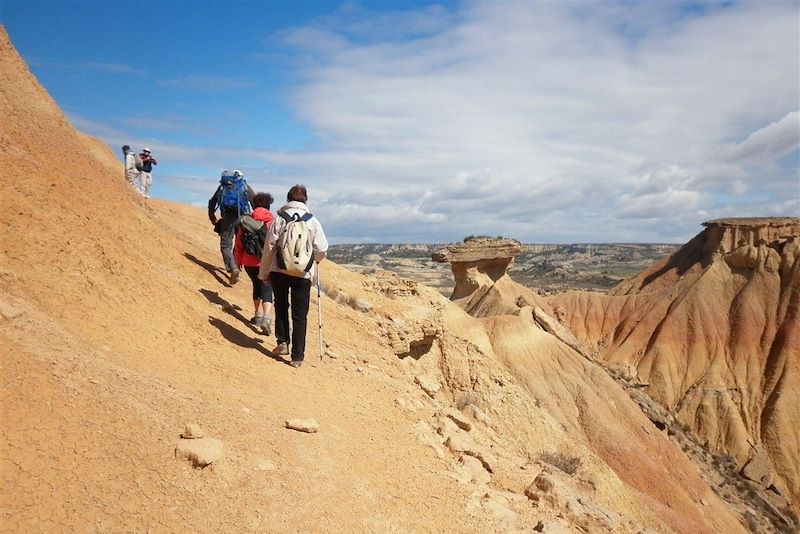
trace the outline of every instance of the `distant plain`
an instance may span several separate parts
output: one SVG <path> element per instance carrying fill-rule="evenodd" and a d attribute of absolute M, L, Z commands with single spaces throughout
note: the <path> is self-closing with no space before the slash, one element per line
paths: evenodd
<path fill-rule="evenodd" d="M 636 274 L 652 263 L 673 253 L 680 246 L 673 244 L 613 244 L 526 244 L 522 253 L 516 257 L 509 272 L 512 279 L 543 294 L 550 294 L 575 289 L 606 292 L 621 281 Z M 453 278 L 449 265 L 435 262 L 430 258 L 433 252 L 445 246 L 444 244 L 342 244 L 330 246 L 329 258 L 352 271 L 361 273 L 377 269 L 385 270 L 432 287 L 449 296 L 453 286 Z"/>

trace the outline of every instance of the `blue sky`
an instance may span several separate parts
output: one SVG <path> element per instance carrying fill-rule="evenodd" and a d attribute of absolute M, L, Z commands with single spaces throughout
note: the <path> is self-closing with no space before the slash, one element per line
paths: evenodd
<path fill-rule="evenodd" d="M 255 189 L 270 191 L 279 200 L 294 182 L 308 185 L 311 205 L 333 242 L 448 242 L 473 234 L 503 235 L 529 242 L 683 242 L 699 231 L 701 221 L 728 216 L 797 216 L 800 212 L 800 64 L 797 2 L 646 2 L 227 2 L 6 2 L 0 5 L 0 20 L 29 67 L 77 127 L 107 142 L 120 157 L 120 145 L 150 146 L 159 163 L 154 174 L 153 196 L 204 206 L 223 169 L 241 168 Z"/>

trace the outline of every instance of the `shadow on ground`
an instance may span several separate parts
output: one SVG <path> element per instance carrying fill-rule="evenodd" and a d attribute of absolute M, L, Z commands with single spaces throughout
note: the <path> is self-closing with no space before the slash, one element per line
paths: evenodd
<path fill-rule="evenodd" d="M 206 262 L 187 252 L 182 253 L 188 259 L 203 268 L 208 272 L 213 275 L 220 284 L 228 287 L 232 287 L 228 279 L 227 274 L 224 269 Z"/>
<path fill-rule="evenodd" d="M 224 338 L 230 342 L 244 348 L 255 349 L 267 356 L 279 362 L 288 364 L 288 361 L 277 355 L 263 346 L 264 338 L 260 337 L 254 337 L 219 319 L 209 316 L 209 323 L 218 329 Z M 250 322 L 249 320 L 240 313 L 241 308 L 229 302 L 223 298 L 216 292 L 205 289 L 200 289 L 200 292 L 212 303 L 218 305 L 227 313 L 256 333 L 260 332 Z"/>

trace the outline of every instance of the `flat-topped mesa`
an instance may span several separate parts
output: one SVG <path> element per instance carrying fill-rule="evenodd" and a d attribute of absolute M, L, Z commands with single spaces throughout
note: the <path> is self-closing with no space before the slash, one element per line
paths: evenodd
<path fill-rule="evenodd" d="M 714 220 L 703 223 L 705 227 L 706 241 L 704 249 L 704 255 L 722 256 L 731 267 L 757 270 L 764 269 L 773 272 L 781 270 L 791 269 L 798 256 L 798 241 L 800 241 L 800 218 L 783 218 L 760 217 L 756 218 L 727 218 Z"/>
<path fill-rule="evenodd" d="M 716 248 L 713 252 L 724 254 L 729 253 L 740 247 L 745 246 L 755 247 L 764 244 L 768 245 L 792 241 L 800 236 L 800 218 L 787 217 L 783 218 L 771 217 L 743 218 L 726 218 L 713 220 L 702 223 L 706 228 L 709 244 L 716 244 Z"/>
<path fill-rule="evenodd" d="M 516 256 L 521 253 L 523 248 L 520 242 L 512 239 L 480 238 L 474 238 L 462 243 L 448 245 L 432 254 L 432 260 L 443 263 L 450 263 L 454 275 L 455 285 L 451 300 L 455 300 L 468 296 L 480 287 L 493 285 L 496 281 L 503 277 Z"/>

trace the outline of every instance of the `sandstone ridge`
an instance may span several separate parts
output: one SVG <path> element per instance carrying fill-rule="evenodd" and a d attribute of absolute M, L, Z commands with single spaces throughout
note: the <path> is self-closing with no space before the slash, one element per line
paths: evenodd
<path fill-rule="evenodd" d="M 691 427 L 712 452 L 730 455 L 740 469 L 758 464 L 761 468 L 756 476 L 751 468 L 749 476 L 772 493 L 775 503 L 789 503 L 797 510 L 800 493 L 800 431 L 794 421 L 800 407 L 797 392 L 800 388 L 800 218 L 750 218 L 716 220 L 705 223 L 706 228 L 676 253 L 620 285 L 608 295 L 569 292 L 547 299 L 555 314 L 592 353 L 643 385 L 652 397 L 675 414 L 680 423 Z"/>

